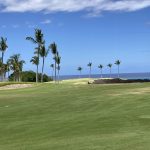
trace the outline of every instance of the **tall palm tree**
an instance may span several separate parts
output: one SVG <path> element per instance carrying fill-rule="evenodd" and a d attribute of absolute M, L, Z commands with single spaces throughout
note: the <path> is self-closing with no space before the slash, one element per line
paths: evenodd
<path fill-rule="evenodd" d="M 40 51 L 40 55 L 43 59 L 42 64 L 42 69 L 41 82 L 43 82 L 43 73 L 44 69 L 45 59 L 47 57 L 49 50 L 46 49 L 44 44 L 43 46 L 42 44 Z"/>
<path fill-rule="evenodd" d="M 91 74 L 92 62 L 90 62 L 86 65 L 90 68 L 89 74 L 89 78 L 91 78 Z"/>
<path fill-rule="evenodd" d="M 42 30 L 38 29 L 35 29 L 35 33 L 34 37 L 26 37 L 26 40 L 28 40 L 32 42 L 38 46 L 38 47 L 35 48 L 38 60 L 39 60 L 40 53 L 40 49 L 43 43 L 44 45 L 45 41 L 43 39 L 43 35 Z M 37 73 L 38 75 L 38 70 L 39 62 L 37 65 Z M 36 82 L 38 82 L 38 78 L 36 78 Z"/>
<path fill-rule="evenodd" d="M 57 71 L 58 77 L 58 83 L 59 81 L 59 74 L 60 68 L 61 58 L 58 52 L 57 53 L 57 54 L 55 58 L 55 59 L 57 66 L 57 70 L 58 72 Z"/>
<path fill-rule="evenodd" d="M 56 81 L 56 58 L 58 51 L 57 50 L 57 46 L 55 42 L 53 43 L 49 46 L 49 49 L 51 49 L 51 51 L 54 56 L 54 58 L 53 58 L 55 62 L 54 63 L 55 78 L 55 83 Z"/>
<path fill-rule="evenodd" d="M 52 69 L 52 78 L 53 80 L 53 76 L 54 68 L 54 64 L 51 64 L 50 66 Z"/>
<path fill-rule="evenodd" d="M 81 78 L 81 73 L 83 69 L 82 67 L 78 67 L 77 69 L 80 73 L 79 78 Z"/>
<path fill-rule="evenodd" d="M 116 66 L 117 64 L 118 68 L 118 79 L 120 76 L 120 67 L 121 61 L 119 60 L 118 59 L 115 63 Z"/>
<path fill-rule="evenodd" d="M 9 60 L 10 60 L 10 69 L 13 71 L 14 75 L 14 81 L 21 81 L 21 75 L 23 67 L 23 65 L 25 62 L 25 61 L 20 59 L 20 54 L 16 54 L 12 56 L 11 56 Z"/>
<path fill-rule="evenodd" d="M 1 37 L 0 44 L 0 50 L 2 53 L 2 58 L 1 56 L 2 60 L 1 59 L 3 65 L 4 61 L 4 54 L 6 50 L 8 47 L 7 42 L 7 38 L 5 38 Z M 4 74 L 4 73 L 2 73 L 2 80 L 3 82 Z"/>
<path fill-rule="evenodd" d="M 100 64 L 98 67 L 101 71 L 101 79 L 103 76 L 103 65 Z"/>
<path fill-rule="evenodd" d="M 111 77 L 111 72 L 112 64 L 110 62 L 107 66 L 109 67 L 110 71 L 110 79 Z"/>
<path fill-rule="evenodd" d="M 39 60 L 40 59 L 36 56 L 32 57 L 32 59 L 30 61 L 31 63 L 37 66 L 37 70 L 38 70 Z M 38 71 L 36 73 L 36 83 L 38 80 Z"/>

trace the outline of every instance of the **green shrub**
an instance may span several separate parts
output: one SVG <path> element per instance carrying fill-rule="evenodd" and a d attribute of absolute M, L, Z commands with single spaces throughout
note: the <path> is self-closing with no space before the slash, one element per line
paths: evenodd
<path fill-rule="evenodd" d="M 36 82 L 36 73 L 32 71 L 25 71 L 21 73 L 21 81 L 24 82 Z M 52 79 L 48 76 L 45 74 L 43 76 L 43 82 L 53 81 L 52 80 Z M 9 81 L 14 81 L 14 74 L 12 73 L 9 77 Z M 38 79 L 40 83 L 41 80 L 41 74 L 42 73 L 38 74 Z"/>

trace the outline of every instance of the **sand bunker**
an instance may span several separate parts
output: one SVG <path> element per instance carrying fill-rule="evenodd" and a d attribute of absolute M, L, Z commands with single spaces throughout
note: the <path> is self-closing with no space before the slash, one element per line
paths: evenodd
<path fill-rule="evenodd" d="M 31 84 L 10 84 L 12 85 L 8 85 L 0 87 L 0 90 L 11 89 L 15 89 L 26 88 L 34 86 Z"/>

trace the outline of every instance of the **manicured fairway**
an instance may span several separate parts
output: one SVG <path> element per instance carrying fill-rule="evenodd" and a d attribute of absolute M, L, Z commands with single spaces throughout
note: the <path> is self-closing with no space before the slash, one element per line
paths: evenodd
<path fill-rule="evenodd" d="M 26 89 L 10 90 L 0 91 L 0 150 L 149 150 L 150 148 L 150 83 L 140 84 L 106 85 L 94 85 L 74 84 L 71 82 L 65 83 L 58 85 L 45 83 Z"/>

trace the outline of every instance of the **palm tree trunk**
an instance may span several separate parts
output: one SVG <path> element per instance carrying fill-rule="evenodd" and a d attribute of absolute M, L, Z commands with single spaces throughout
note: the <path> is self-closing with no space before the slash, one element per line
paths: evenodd
<path fill-rule="evenodd" d="M 19 71 L 19 77 L 18 75 L 19 79 L 19 82 L 21 82 L 21 73 Z"/>
<path fill-rule="evenodd" d="M 43 75 L 44 67 L 45 57 L 43 57 L 43 60 L 42 69 L 41 82 L 43 82 Z"/>
<path fill-rule="evenodd" d="M 58 84 L 59 82 L 59 65 L 58 67 Z"/>
<path fill-rule="evenodd" d="M 2 68 L 3 66 L 3 62 L 4 56 L 4 52 L 2 52 Z M 2 72 L 2 83 L 4 79 L 4 69 Z"/>
<path fill-rule="evenodd" d="M 6 78 L 6 72 L 4 72 L 4 81 Z"/>
<path fill-rule="evenodd" d="M 111 77 L 111 67 L 110 69 L 110 79 Z"/>
<path fill-rule="evenodd" d="M 90 66 L 89 78 L 91 78 L 91 68 Z"/>
<path fill-rule="evenodd" d="M 16 73 L 14 71 L 14 83 L 16 80 Z"/>
<path fill-rule="evenodd" d="M 80 79 L 81 77 L 81 70 L 80 72 Z"/>
<path fill-rule="evenodd" d="M 17 80 L 19 83 L 19 78 L 20 74 L 18 72 L 17 74 Z"/>
<path fill-rule="evenodd" d="M 52 70 L 52 80 L 54 80 L 53 74 L 54 72 L 54 67 Z"/>
<path fill-rule="evenodd" d="M 37 64 L 36 76 L 36 83 L 38 83 L 38 66 Z"/>
<path fill-rule="evenodd" d="M 101 79 L 102 77 L 102 68 L 101 70 Z"/>
<path fill-rule="evenodd" d="M 56 70 L 56 59 L 55 62 L 55 84 L 56 82 L 56 73 L 57 75 Z"/>
<path fill-rule="evenodd" d="M 119 72 L 119 64 L 118 67 L 118 79 L 120 77 Z"/>
<path fill-rule="evenodd" d="M 3 63 L 4 52 L 2 52 L 2 65 Z"/>
<path fill-rule="evenodd" d="M 9 70 L 8 72 L 8 82 L 9 80 Z"/>
<path fill-rule="evenodd" d="M 36 81 L 38 84 L 38 74 L 39 62 L 40 52 L 39 48 L 40 50 L 40 44 L 38 44 L 38 54 L 37 55 L 38 59 L 37 70 L 37 74 Z"/>

